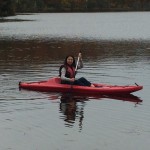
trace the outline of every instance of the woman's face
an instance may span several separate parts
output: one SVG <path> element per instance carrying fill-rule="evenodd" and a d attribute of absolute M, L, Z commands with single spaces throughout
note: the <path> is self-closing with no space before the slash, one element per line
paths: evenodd
<path fill-rule="evenodd" d="M 67 63 L 68 65 L 72 65 L 73 61 L 73 57 L 69 56 L 67 59 Z"/>

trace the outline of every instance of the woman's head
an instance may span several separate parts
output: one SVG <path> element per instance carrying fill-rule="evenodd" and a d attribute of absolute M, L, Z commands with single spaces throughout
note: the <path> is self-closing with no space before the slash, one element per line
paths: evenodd
<path fill-rule="evenodd" d="M 65 59 L 64 65 L 69 65 L 75 67 L 75 60 L 74 56 L 70 55 L 68 55 Z"/>

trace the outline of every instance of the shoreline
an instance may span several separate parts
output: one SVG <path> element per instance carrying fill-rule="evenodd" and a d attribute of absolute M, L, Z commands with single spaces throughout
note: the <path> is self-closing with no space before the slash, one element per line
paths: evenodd
<path fill-rule="evenodd" d="M 53 11 L 55 10 L 50 11 L 52 10 L 48 11 L 34 11 L 32 12 L 33 11 L 21 12 L 16 12 L 14 15 L 0 16 L 0 22 L 6 17 L 14 16 L 19 15 L 28 15 L 36 13 L 106 13 L 119 12 L 117 13 L 121 12 L 119 13 L 126 12 L 149 12 L 150 10 L 139 10 L 141 9 L 137 10 L 129 9 L 123 9 L 120 8 L 116 9 L 110 9 L 112 10 L 108 9 L 110 10 L 105 9 L 97 10 L 93 10 L 89 11 L 83 10 L 79 11 L 81 10 L 72 10 L 74 11 L 67 10 Z"/>

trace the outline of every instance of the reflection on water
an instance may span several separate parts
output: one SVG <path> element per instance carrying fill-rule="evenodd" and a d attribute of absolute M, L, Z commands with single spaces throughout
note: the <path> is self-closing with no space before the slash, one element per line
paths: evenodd
<path fill-rule="evenodd" d="M 137 77 L 141 74 L 136 74 L 139 72 L 148 71 L 149 65 L 150 56 L 150 52 L 148 48 L 150 47 L 150 43 L 142 41 L 141 42 L 135 41 L 100 41 L 67 41 L 60 40 L 46 41 L 0 41 L 0 66 L 2 74 L 2 78 L 6 78 L 7 79 L 9 72 L 14 74 L 13 77 L 20 76 L 20 81 L 29 80 L 39 80 L 59 75 L 58 74 L 58 68 L 63 62 L 66 55 L 71 54 L 77 57 L 79 50 L 82 50 L 82 52 L 84 63 L 84 68 L 76 75 L 84 76 L 93 82 L 99 82 L 114 84 L 130 84 L 134 82 L 141 84 L 139 79 L 132 82 L 132 77 L 136 75 Z M 117 78 L 117 82 L 113 80 Z M 144 74 L 148 76 L 148 73 Z M 126 77 L 126 80 L 122 79 Z"/>
<path fill-rule="evenodd" d="M 98 59 L 109 59 L 114 60 L 112 59 L 118 58 L 118 60 L 124 61 L 128 60 L 133 62 L 138 61 L 142 59 L 149 59 L 150 51 L 149 52 L 150 44 L 149 42 L 140 41 L 142 42 L 136 41 L 113 41 L 115 42 L 109 41 L 65 41 L 61 40 L 47 41 L 40 41 L 34 40 L 36 41 L 0 41 L 0 61 L 3 62 L 15 62 L 13 63 L 20 62 L 27 62 L 38 63 L 47 62 L 55 60 L 59 61 L 60 60 L 64 59 L 67 54 L 72 54 L 76 56 L 80 49 L 82 51 L 84 59 L 95 59 L 95 61 Z"/>
<path fill-rule="evenodd" d="M 61 101 L 60 104 L 60 112 L 63 113 L 64 116 L 61 116 L 61 120 L 62 118 L 66 123 L 64 124 L 68 127 L 74 126 L 73 125 L 78 119 L 79 129 L 82 130 L 83 121 L 84 115 L 84 110 L 86 98 L 81 97 L 77 97 L 67 94 L 66 95 L 62 95 L 60 101 Z"/>
<path fill-rule="evenodd" d="M 56 96 L 54 95 L 49 98 L 52 100 L 57 100 L 60 96 L 60 113 L 61 113 L 64 115 L 60 115 L 60 119 L 64 120 L 66 128 L 67 127 L 74 127 L 74 124 L 78 124 L 79 128 L 80 133 L 81 132 L 84 125 L 84 111 L 86 104 L 87 101 L 94 100 L 118 100 L 126 102 L 131 102 L 135 104 L 135 106 L 136 108 L 138 104 L 139 106 L 143 101 L 138 97 L 131 94 L 123 95 L 95 95 L 83 94 L 77 95 L 71 94 L 67 93 L 69 94 L 61 94 L 59 97 L 58 95 Z"/>

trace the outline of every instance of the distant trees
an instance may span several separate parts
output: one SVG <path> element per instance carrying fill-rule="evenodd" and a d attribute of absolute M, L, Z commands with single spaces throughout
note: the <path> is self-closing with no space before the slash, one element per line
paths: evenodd
<path fill-rule="evenodd" d="M 45 6 L 44 0 L 16 0 L 16 11 L 19 12 L 34 12 L 43 11 L 45 9 L 46 5 Z"/>
<path fill-rule="evenodd" d="M 97 11 L 138 11 L 136 10 L 143 11 L 149 11 L 150 9 L 150 0 L 0 0 L 0 16 L 14 15 L 16 11 L 17 12 L 78 12 Z"/>
<path fill-rule="evenodd" d="M 0 16 L 14 15 L 15 13 L 15 1 L 17 0 L 0 0 Z"/>

